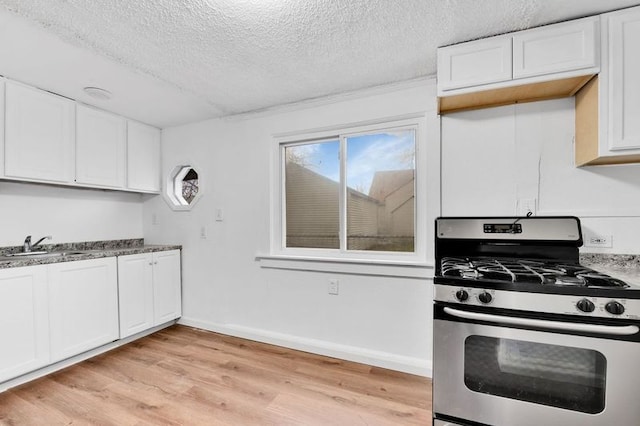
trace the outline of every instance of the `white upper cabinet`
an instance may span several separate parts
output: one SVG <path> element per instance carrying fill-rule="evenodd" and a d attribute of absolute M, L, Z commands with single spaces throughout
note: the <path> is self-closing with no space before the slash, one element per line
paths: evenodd
<path fill-rule="evenodd" d="M 0 76 L 0 177 L 5 176 L 4 169 L 4 153 L 5 149 L 4 140 L 5 135 L 4 134 L 5 124 L 4 126 L 5 118 L 5 102 L 2 101 L 5 99 L 5 79 Z"/>
<path fill-rule="evenodd" d="M 0 77 L 0 177 L 10 180 L 17 180 L 150 193 L 159 193 L 161 188 L 160 171 L 160 129 L 128 120 L 124 117 L 109 113 L 33 87 Z"/>
<path fill-rule="evenodd" d="M 512 79 L 512 38 L 503 36 L 479 40 L 437 49 L 437 77 L 439 90 L 447 90 L 506 81 Z"/>
<path fill-rule="evenodd" d="M 455 45 L 438 49 L 438 81 L 439 111 L 442 113 L 510 104 L 523 101 L 531 101 L 572 96 L 594 75 L 598 73 L 600 65 L 599 42 L 599 15 L 578 20 L 549 25 L 533 29 Z"/>
<path fill-rule="evenodd" d="M 47 298 L 47 273 L 45 264 L 31 267 L 10 268 L 0 270 L 0 336 L 2 336 L 2 350 L 0 350 L 0 382 L 13 378 L 48 364 L 50 359 L 48 326 L 49 322 Z"/>
<path fill-rule="evenodd" d="M 600 74 L 576 95 L 576 166 L 587 165 L 633 163 L 640 163 L 640 66 L 640 56 L 638 52 L 638 40 L 640 40 L 640 6 L 602 15 L 602 25 L 601 50 L 602 65 Z"/>
<path fill-rule="evenodd" d="M 160 192 L 160 138 L 161 134 L 159 129 L 153 127 L 129 120 L 127 128 L 127 187 L 133 190 L 156 193 Z"/>
<path fill-rule="evenodd" d="M 513 35 L 513 79 L 537 76 L 581 69 L 599 67 L 599 51 L 597 47 L 599 42 L 599 17 L 597 16 L 519 32 Z"/>
<path fill-rule="evenodd" d="M 608 65 L 600 78 L 606 78 L 607 87 L 603 94 L 607 96 L 608 110 L 608 147 L 610 151 L 629 150 L 635 150 L 640 154 L 640 52 L 639 48 L 640 36 L 640 8 L 620 11 L 605 15 L 608 26 L 608 39 L 606 48 L 608 53 Z"/>
<path fill-rule="evenodd" d="M 75 114 L 75 103 L 68 99 L 11 81 L 6 81 L 5 130 L 5 149 L 4 154 L 5 166 L 4 175 L 8 177 L 49 182 L 68 183 L 73 181 L 73 150 Z"/>
<path fill-rule="evenodd" d="M 77 129 L 76 138 L 76 182 L 80 184 L 86 184 L 124 189 L 126 177 L 126 120 L 122 117 L 83 105 L 78 104 L 76 119 Z"/>

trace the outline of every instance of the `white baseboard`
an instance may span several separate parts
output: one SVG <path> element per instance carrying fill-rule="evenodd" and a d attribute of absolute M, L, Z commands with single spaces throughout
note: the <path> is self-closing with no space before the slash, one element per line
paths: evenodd
<path fill-rule="evenodd" d="M 352 346 L 339 344 L 321 340 L 313 339 L 232 324 L 221 324 L 190 318 L 182 317 L 177 323 L 223 334 L 275 345 L 335 358 L 361 363 L 379 367 L 432 378 L 432 361 L 424 359 L 404 356 Z"/>

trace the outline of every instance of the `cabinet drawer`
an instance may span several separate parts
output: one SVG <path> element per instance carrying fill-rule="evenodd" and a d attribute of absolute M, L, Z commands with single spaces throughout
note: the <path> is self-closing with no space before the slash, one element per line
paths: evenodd
<path fill-rule="evenodd" d="M 525 31 L 514 34 L 513 39 L 513 79 L 563 72 L 588 68 L 599 67 L 599 51 L 598 47 L 599 35 L 599 17 L 592 17 Z"/>
<path fill-rule="evenodd" d="M 447 47 L 438 49 L 438 71 L 437 76 L 439 89 L 444 91 L 454 89 L 511 80 L 512 76 L 512 46 L 511 37 L 496 37 Z"/>

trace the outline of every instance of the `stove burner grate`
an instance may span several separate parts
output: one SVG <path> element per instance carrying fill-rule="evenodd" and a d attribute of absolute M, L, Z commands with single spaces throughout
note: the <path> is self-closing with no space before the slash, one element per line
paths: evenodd
<path fill-rule="evenodd" d="M 624 288 L 630 286 L 622 281 L 577 264 L 567 264 L 521 259 L 476 258 L 444 257 L 441 262 L 441 274 L 445 276 L 476 280 L 488 280 L 521 283 L 534 283 L 547 285 L 594 287 L 607 287 Z"/>

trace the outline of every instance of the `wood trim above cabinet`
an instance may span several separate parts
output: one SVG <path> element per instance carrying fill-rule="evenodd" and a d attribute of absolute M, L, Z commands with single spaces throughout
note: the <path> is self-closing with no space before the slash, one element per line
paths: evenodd
<path fill-rule="evenodd" d="M 553 99 L 574 96 L 594 75 L 583 75 L 581 76 L 571 77 L 567 78 L 488 90 L 444 97 L 439 98 L 439 113 L 443 114 L 461 111 L 508 105 L 512 104 Z"/>
<path fill-rule="evenodd" d="M 598 76 L 594 76 L 576 95 L 575 100 L 575 160 L 576 166 L 580 166 L 588 164 L 598 158 L 599 154 L 599 149 L 598 145 L 599 137 L 598 85 Z"/>

